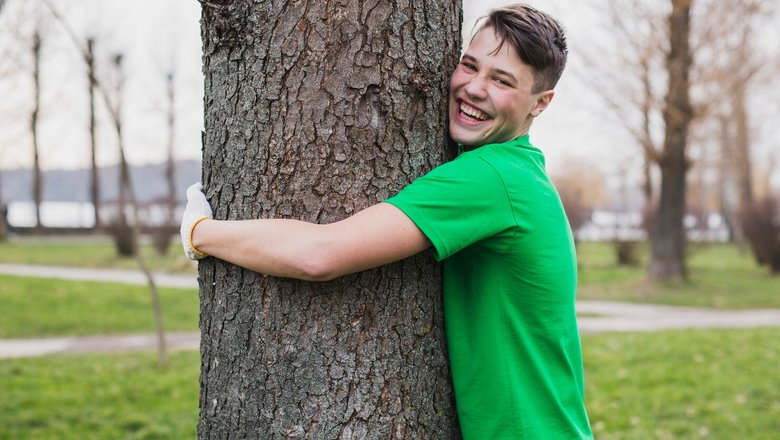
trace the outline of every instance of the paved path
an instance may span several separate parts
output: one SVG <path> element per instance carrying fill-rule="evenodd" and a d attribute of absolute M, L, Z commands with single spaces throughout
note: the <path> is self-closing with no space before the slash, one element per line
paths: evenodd
<path fill-rule="evenodd" d="M 95 336 L 77 337 L 65 337 L 38 339 L 0 339 L 0 358 L 14 358 L 61 354 L 105 353 L 156 350 L 157 346 L 156 334 L 137 334 L 135 335 Z M 169 350 L 194 350 L 199 348 L 199 332 L 166 333 L 166 345 Z"/>
<path fill-rule="evenodd" d="M 780 309 L 730 310 L 719 310 L 699 308 L 602 301 L 578 301 L 577 306 L 577 313 L 585 315 L 577 320 L 582 333 L 591 333 L 617 331 L 628 332 L 644 332 L 671 329 L 698 328 L 743 328 L 767 326 L 780 326 Z"/>
<path fill-rule="evenodd" d="M 672 329 L 697 328 L 742 328 L 766 326 L 780 327 L 780 309 L 768 309 L 729 311 L 698 308 L 601 301 L 578 301 L 577 313 L 585 315 L 578 320 L 581 333 L 618 332 L 645 332 Z M 52 354 L 75 354 L 93 352 L 109 352 L 143 350 L 155 350 L 156 338 L 152 335 L 116 335 L 112 336 L 98 336 L 0 340 L 0 358 L 37 356 Z M 145 285 L 146 280 L 139 271 L 65 268 L 49 266 L 35 266 L 0 264 L 0 273 L 24 276 L 47 277 L 62 279 L 110 281 Z M 168 346 L 172 349 L 197 349 L 199 345 L 199 332 L 186 332 L 182 333 L 167 333 Z M 159 286 L 197 288 L 196 276 L 190 275 L 155 274 Z"/>
<path fill-rule="evenodd" d="M 139 270 L 96 269 L 38 265 L 4 264 L 0 263 L 0 274 L 71 280 L 116 282 L 130 284 L 147 285 L 146 276 Z M 189 288 L 198 288 L 197 275 L 178 275 L 163 273 L 153 273 L 156 284 L 160 287 Z"/>

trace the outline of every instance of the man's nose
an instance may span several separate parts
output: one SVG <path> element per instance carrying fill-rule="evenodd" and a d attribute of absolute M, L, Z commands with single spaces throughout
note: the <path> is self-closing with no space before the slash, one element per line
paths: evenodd
<path fill-rule="evenodd" d="M 466 85 L 465 90 L 468 95 L 473 98 L 485 98 L 487 93 L 488 79 L 480 75 L 475 75 L 477 76 L 472 77 Z"/>

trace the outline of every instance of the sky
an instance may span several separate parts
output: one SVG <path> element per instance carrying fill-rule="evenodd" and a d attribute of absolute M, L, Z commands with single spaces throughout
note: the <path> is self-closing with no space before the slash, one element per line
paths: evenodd
<path fill-rule="evenodd" d="M 134 164 L 160 162 L 166 158 L 165 74 L 175 67 L 177 102 L 177 127 L 175 133 L 175 156 L 181 159 L 199 159 L 202 123 L 202 93 L 200 23 L 200 4 L 195 0 L 51 0 L 80 39 L 90 34 L 97 40 L 97 57 L 105 60 L 121 50 L 125 59 L 124 122 L 125 143 L 129 161 Z M 570 52 L 569 66 L 557 87 L 553 103 L 531 129 L 532 140 L 545 151 L 549 168 L 553 171 L 567 168 L 567 164 L 591 164 L 613 174 L 627 163 L 639 164 L 639 150 L 593 89 L 585 85 L 576 72 L 582 69 L 582 60 L 576 56 L 592 41 L 598 18 L 586 2 L 548 0 L 527 2 L 559 18 L 566 28 Z M 60 24 L 50 18 L 43 20 L 44 62 L 42 78 L 41 165 L 46 169 L 86 167 L 89 160 L 87 121 L 88 110 L 85 71 L 74 42 L 69 39 Z M 0 100 L 0 170 L 31 166 L 32 156 L 28 124 L 31 107 L 31 81 L 32 63 L 27 40 L 36 16 L 48 16 L 48 10 L 29 0 L 7 0 L 0 18 L 0 95 L 6 98 Z M 116 140 L 106 115 L 97 114 L 101 121 L 98 136 L 98 165 L 117 163 Z M 509 3 L 501 0 L 464 0 L 464 41 L 468 41 L 475 20 L 493 7 Z M 777 145 L 780 141 L 776 134 L 759 132 L 762 142 Z M 110 78 L 108 65 L 105 61 L 98 66 L 101 77 Z M 768 109 L 780 114 L 780 108 Z"/>

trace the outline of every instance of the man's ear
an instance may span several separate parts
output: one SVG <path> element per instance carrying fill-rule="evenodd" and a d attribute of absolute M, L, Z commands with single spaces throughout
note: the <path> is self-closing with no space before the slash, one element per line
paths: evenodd
<path fill-rule="evenodd" d="M 534 117 L 538 116 L 547 108 L 554 96 L 554 90 L 548 90 L 543 92 L 540 92 L 535 104 L 530 113 Z"/>

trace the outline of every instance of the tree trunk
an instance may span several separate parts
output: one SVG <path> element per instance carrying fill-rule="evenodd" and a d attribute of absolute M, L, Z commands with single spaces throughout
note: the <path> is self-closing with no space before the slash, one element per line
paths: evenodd
<path fill-rule="evenodd" d="M 41 39 L 40 34 L 36 28 L 33 37 L 33 49 L 34 65 L 33 75 L 34 89 L 34 105 L 30 121 L 30 127 L 32 136 L 33 158 L 33 198 L 35 206 L 35 229 L 39 231 L 42 227 L 41 217 L 42 189 L 42 179 L 39 156 L 38 125 L 40 110 L 40 61 Z"/>
<path fill-rule="evenodd" d="M 752 168 L 751 158 L 749 118 L 748 111 L 746 91 L 745 87 L 737 86 L 734 91 L 734 95 L 732 100 L 733 106 L 733 114 L 735 130 L 735 143 L 734 147 L 735 153 L 735 168 L 738 185 L 739 203 L 740 209 L 745 209 L 745 207 L 753 204 L 754 200 Z"/>
<path fill-rule="evenodd" d="M 669 85 L 664 112 L 665 130 L 664 149 L 659 164 L 661 171 L 661 189 L 658 210 L 655 219 L 655 231 L 651 237 L 652 258 L 649 268 L 649 277 L 654 280 L 675 280 L 684 279 L 686 275 L 684 258 L 685 238 L 684 224 L 687 162 L 685 152 L 689 124 L 692 118 L 692 111 L 689 99 L 689 74 L 692 61 L 689 45 L 691 0 L 672 0 L 672 10 L 669 21 L 670 37 L 670 47 L 667 59 L 667 65 L 669 76 Z"/>
<path fill-rule="evenodd" d="M 89 88 L 90 114 L 89 118 L 91 171 L 90 176 L 90 196 L 94 212 L 94 224 L 93 229 L 97 230 L 101 229 L 102 225 L 100 217 L 99 180 L 98 168 L 96 158 L 96 151 L 97 147 L 96 142 L 95 105 L 95 89 L 97 85 L 94 62 L 94 39 L 88 37 L 87 41 L 85 59 L 87 65 Z"/>
<path fill-rule="evenodd" d="M 0 242 L 6 241 L 8 236 L 8 226 L 7 219 L 8 207 L 4 201 L 3 193 L 2 188 L 2 171 L 0 168 Z"/>
<path fill-rule="evenodd" d="M 731 127 L 730 117 L 726 115 L 718 115 L 718 121 L 720 136 L 720 159 L 718 165 L 718 190 L 720 213 L 728 232 L 728 240 L 730 244 L 742 239 L 740 228 L 735 227 L 737 223 L 737 218 L 736 195 L 732 168 L 733 162 L 733 137 Z"/>
<path fill-rule="evenodd" d="M 337 221 L 390 196 L 447 158 L 446 118 L 448 80 L 459 55 L 461 2 L 418 1 L 413 6 L 399 0 L 296 2 L 259 2 L 227 0 L 203 3 L 202 35 L 204 51 L 205 101 L 203 180 L 217 219 L 292 218 L 321 223 Z M 442 321 L 439 271 L 428 252 L 398 263 L 324 283 L 310 283 L 264 276 L 212 258 L 201 261 L 199 269 L 201 304 L 201 377 L 199 439 L 256 438 L 350 438 L 445 439 L 458 437 Z"/>
<path fill-rule="evenodd" d="M 168 134 L 167 143 L 167 159 L 165 173 L 166 181 L 168 188 L 167 207 L 167 211 L 168 218 L 163 228 L 167 229 L 176 225 L 175 213 L 177 196 L 175 181 L 175 153 L 174 153 L 176 121 L 175 104 L 176 106 L 174 75 L 173 70 L 166 75 L 167 93 L 168 102 L 167 121 Z"/>

